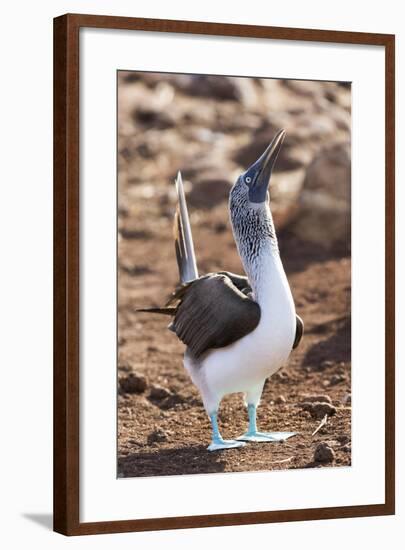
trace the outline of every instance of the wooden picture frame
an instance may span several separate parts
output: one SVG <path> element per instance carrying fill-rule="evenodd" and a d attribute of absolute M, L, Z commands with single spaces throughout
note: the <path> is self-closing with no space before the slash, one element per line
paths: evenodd
<path fill-rule="evenodd" d="M 394 274 L 395 264 L 394 241 L 394 156 L 395 152 L 394 103 L 394 70 L 395 40 L 393 35 L 307 29 L 273 27 L 88 15 L 68 14 L 54 19 L 54 530 L 65 535 L 75 535 L 249 524 L 382 515 L 395 514 L 395 468 L 394 411 L 395 407 L 394 364 Z M 81 523 L 79 511 L 79 349 L 80 343 L 79 320 L 79 184 L 79 30 L 83 27 L 224 36 L 383 46 L 385 50 L 385 133 L 386 154 L 385 179 L 386 207 L 385 240 L 386 248 L 385 279 L 385 311 L 386 319 L 385 354 L 385 502 L 381 504 L 241 513 L 228 514 Z"/>

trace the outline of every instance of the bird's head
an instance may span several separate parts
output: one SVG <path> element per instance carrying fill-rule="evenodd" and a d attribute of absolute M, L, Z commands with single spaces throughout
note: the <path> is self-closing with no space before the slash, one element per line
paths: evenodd
<path fill-rule="evenodd" d="M 243 173 L 239 177 L 234 187 L 237 188 L 238 195 L 242 194 L 252 206 L 259 205 L 266 202 L 268 195 L 268 191 L 271 174 L 284 139 L 285 135 L 285 130 L 279 130 L 269 145 L 260 157 Z"/>
<path fill-rule="evenodd" d="M 272 250 L 278 251 L 276 234 L 269 206 L 268 191 L 272 171 L 283 142 L 285 134 L 285 130 L 280 130 L 258 160 L 249 167 L 245 172 L 240 175 L 231 191 L 229 204 L 231 222 L 237 245 L 246 270 L 249 271 L 249 266 L 260 253 L 263 248 L 270 244 Z"/>

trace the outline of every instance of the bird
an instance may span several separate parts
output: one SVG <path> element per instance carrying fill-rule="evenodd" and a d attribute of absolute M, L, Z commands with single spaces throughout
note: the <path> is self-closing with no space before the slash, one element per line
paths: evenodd
<path fill-rule="evenodd" d="M 168 327 L 185 345 L 184 366 L 199 391 L 212 428 L 212 439 L 207 449 L 213 451 L 243 447 L 248 442 L 267 442 L 282 441 L 294 436 L 296 432 L 263 432 L 258 430 L 256 416 L 265 382 L 285 364 L 292 350 L 298 346 L 304 333 L 304 321 L 296 314 L 294 301 L 282 262 L 270 207 L 270 186 L 271 175 L 285 136 L 285 130 L 279 130 L 259 159 L 238 177 L 229 194 L 229 213 L 235 243 L 246 275 L 223 271 L 199 275 L 181 173 L 179 171 L 175 182 L 177 193 L 177 205 L 174 217 L 174 241 L 180 281 L 163 307 L 144 307 L 136 311 L 169 315 L 172 319 Z M 223 439 L 218 424 L 218 412 L 222 398 L 227 394 L 243 392 L 248 415 L 248 430 L 234 439 Z"/>

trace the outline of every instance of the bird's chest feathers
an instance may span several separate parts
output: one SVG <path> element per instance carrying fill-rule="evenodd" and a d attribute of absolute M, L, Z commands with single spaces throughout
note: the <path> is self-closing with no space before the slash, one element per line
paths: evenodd
<path fill-rule="evenodd" d="M 261 310 L 261 317 L 259 325 L 251 334 L 246 337 L 246 344 L 252 359 L 252 367 L 254 362 L 258 370 L 264 370 L 268 369 L 275 372 L 287 359 L 291 351 L 295 335 L 296 325 L 295 309 L 289 285 L 282 265 L 278 255 L 266 258 L 259 266 L 256 273 L 251 275 L 256 278 L 254 285 L 255 289 L 255 298 L 259 302 Z"/>
<path fill-rule="evenodd" d="M 250 351 L 249 355 L 251 363 L 259 370 L 268 370 L 274 372 L 280 368 L 288 358 L 293 346 L 295 331 L 295 313 L 293 307 L 288 300 L 280 300 L 278 305 L 273 303 L 272 309 L 266 311 L 262 309 L 262 315 L 261 320 L 256 330 L 251 333 L 249 345 Z"/>

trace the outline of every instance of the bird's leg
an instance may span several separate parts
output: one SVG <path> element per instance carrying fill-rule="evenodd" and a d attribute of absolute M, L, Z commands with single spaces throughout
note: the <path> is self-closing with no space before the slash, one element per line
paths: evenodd
<path fill-rule="evenodd" d="M 239 441 L 269 442 L 279 441 L 283 441 L 296 434 L 297 433 L 291 432 L 261 432 L 257 430 L 256 413 L 257 408 L 256 404 L 252 403 L 248 403 L 248 414 L 249 422 L 248 431 L 236 439 Z"/>
<path fill-rule="evenodd" d="M 224 449 L 237 448 L 245 445 L 244 441 L 228 440 L 224 440 L 221 435 L 219 430 L 217 418 L 217 411 L 216 411 L 209 415 L 210 417 L 212 428 L 212 441 L 208 448 L 209 451 L 215 451 Z"/>

